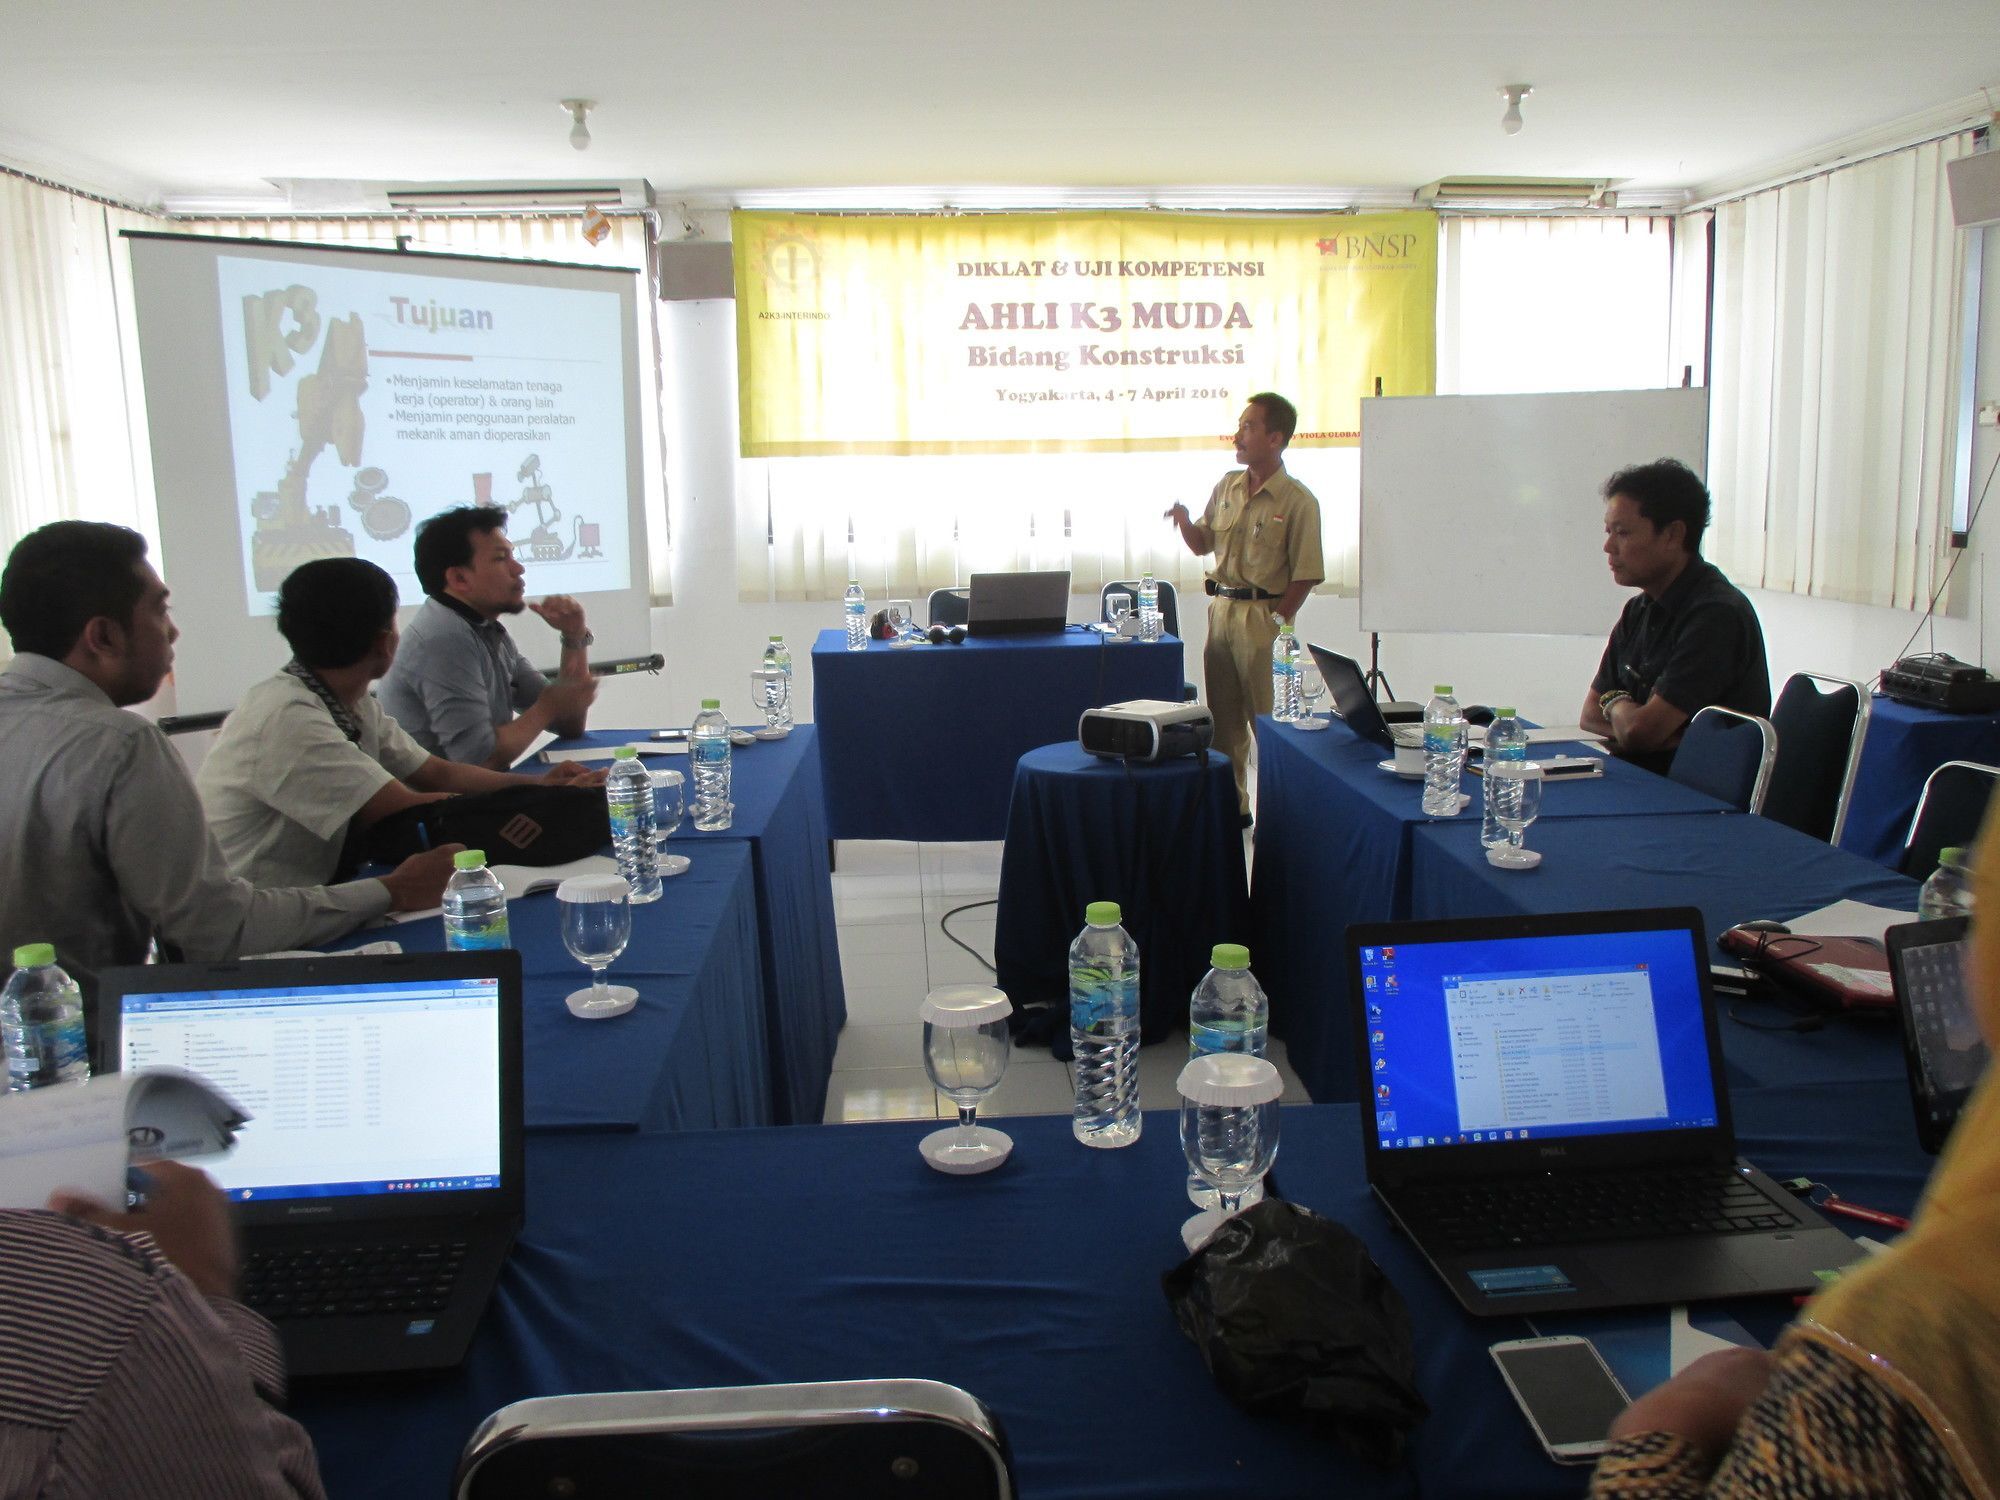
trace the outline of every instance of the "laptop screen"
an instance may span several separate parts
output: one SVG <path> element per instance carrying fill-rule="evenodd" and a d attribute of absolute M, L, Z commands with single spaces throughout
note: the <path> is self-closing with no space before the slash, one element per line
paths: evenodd
<path fill-rule="evenodd" d="M 1688 932 L 1673 927 L 1636 930 L 1453 939 L 1361 946 L 1358 957 L 1379 1147 L 1385 1151 L 1550 1138 L 1716 1128 L 1719 1112 L 1710 1061 L 1701 981 Z"/>
<path fill-rule="evenodd" d="M 127 989 L 121 1004 L 122 1067 L 169 1065 L 200 1074 L 232 1096 L 252 1116 L 229 1155 L 199 1163 L 235 1201 L 490 1190 L 500 1186 L 503 1156 L 500 978 L 447 977 L 360 983 L 256 986 L 200 991 Z"/>

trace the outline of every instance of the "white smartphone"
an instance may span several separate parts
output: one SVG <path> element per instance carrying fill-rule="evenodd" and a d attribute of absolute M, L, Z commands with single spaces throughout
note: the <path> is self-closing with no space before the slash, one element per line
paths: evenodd
<path fill-rule="evenodd" d="M 1552 1336 L 1502 1342 L 1490 1346 L 1490 1354 L 1548 1456 L 1558 1464 L 1592 1463 L 1608 1447 L 1608 1428 L 1629 1403 L 1629 1397 L 1589 1340 L 1578 1336 Z"/>

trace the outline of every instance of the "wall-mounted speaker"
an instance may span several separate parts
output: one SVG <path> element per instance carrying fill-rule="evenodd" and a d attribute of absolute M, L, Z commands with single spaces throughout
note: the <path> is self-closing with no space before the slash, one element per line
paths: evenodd
<path fill-rule="evenodd" d="M 731 243 L 702 240 L 660 241 L 657 246 L 659 297 L 666 301 L 726 300 L 734 298 L 733 253 Z"/>
<path fill-rule="evenodd" d="M 1986 150 L 1946 163 L 1946 170 L 1954 224 L 1961 229 L 2000 221 L 2000 148 L 1990 147 Z"/>

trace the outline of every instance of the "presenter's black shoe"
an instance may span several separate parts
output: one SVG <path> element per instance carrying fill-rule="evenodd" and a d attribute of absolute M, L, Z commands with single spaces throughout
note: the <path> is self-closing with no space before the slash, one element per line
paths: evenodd
<path fill-rule="evenodd" d="M 1247 830 L 1253 827 L 1254 822 L 1253 815 L 1248 812 L 1241 813 L 1241 827 Z"/>

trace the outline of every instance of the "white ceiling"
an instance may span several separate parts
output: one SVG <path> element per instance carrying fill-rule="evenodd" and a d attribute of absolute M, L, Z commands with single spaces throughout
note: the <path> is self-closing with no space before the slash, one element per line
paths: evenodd
<path fill-rule="evenodd" d="M 2000 0 L 1399 0 L 1274 0 L 1262 6 L 1220 6 L 1209 0 L 760 0 L 700 8 L 678 0 L 325 0 L 317 6 L 228 0 L 5 0 L 0 5 L 0 160 L 145 202 L 173 193 L 269 192 L 264 179 L 650 179 L 664 195 L 712 203 L 737 190 L 857 189 L 891 185 L 1134 188 L 1216 185 L 1375 190 L 1405 188 L 1453 174 L 1605 177 L 1640 187 L 1712 188 L 1849 137 L 1894 126 L 2000 86 Z M 557 99 L 595 97 L 592 150 L 572 152 Z M 1501 134 L 1499 85 L 1533 83 L 1522 134 Z"/>

